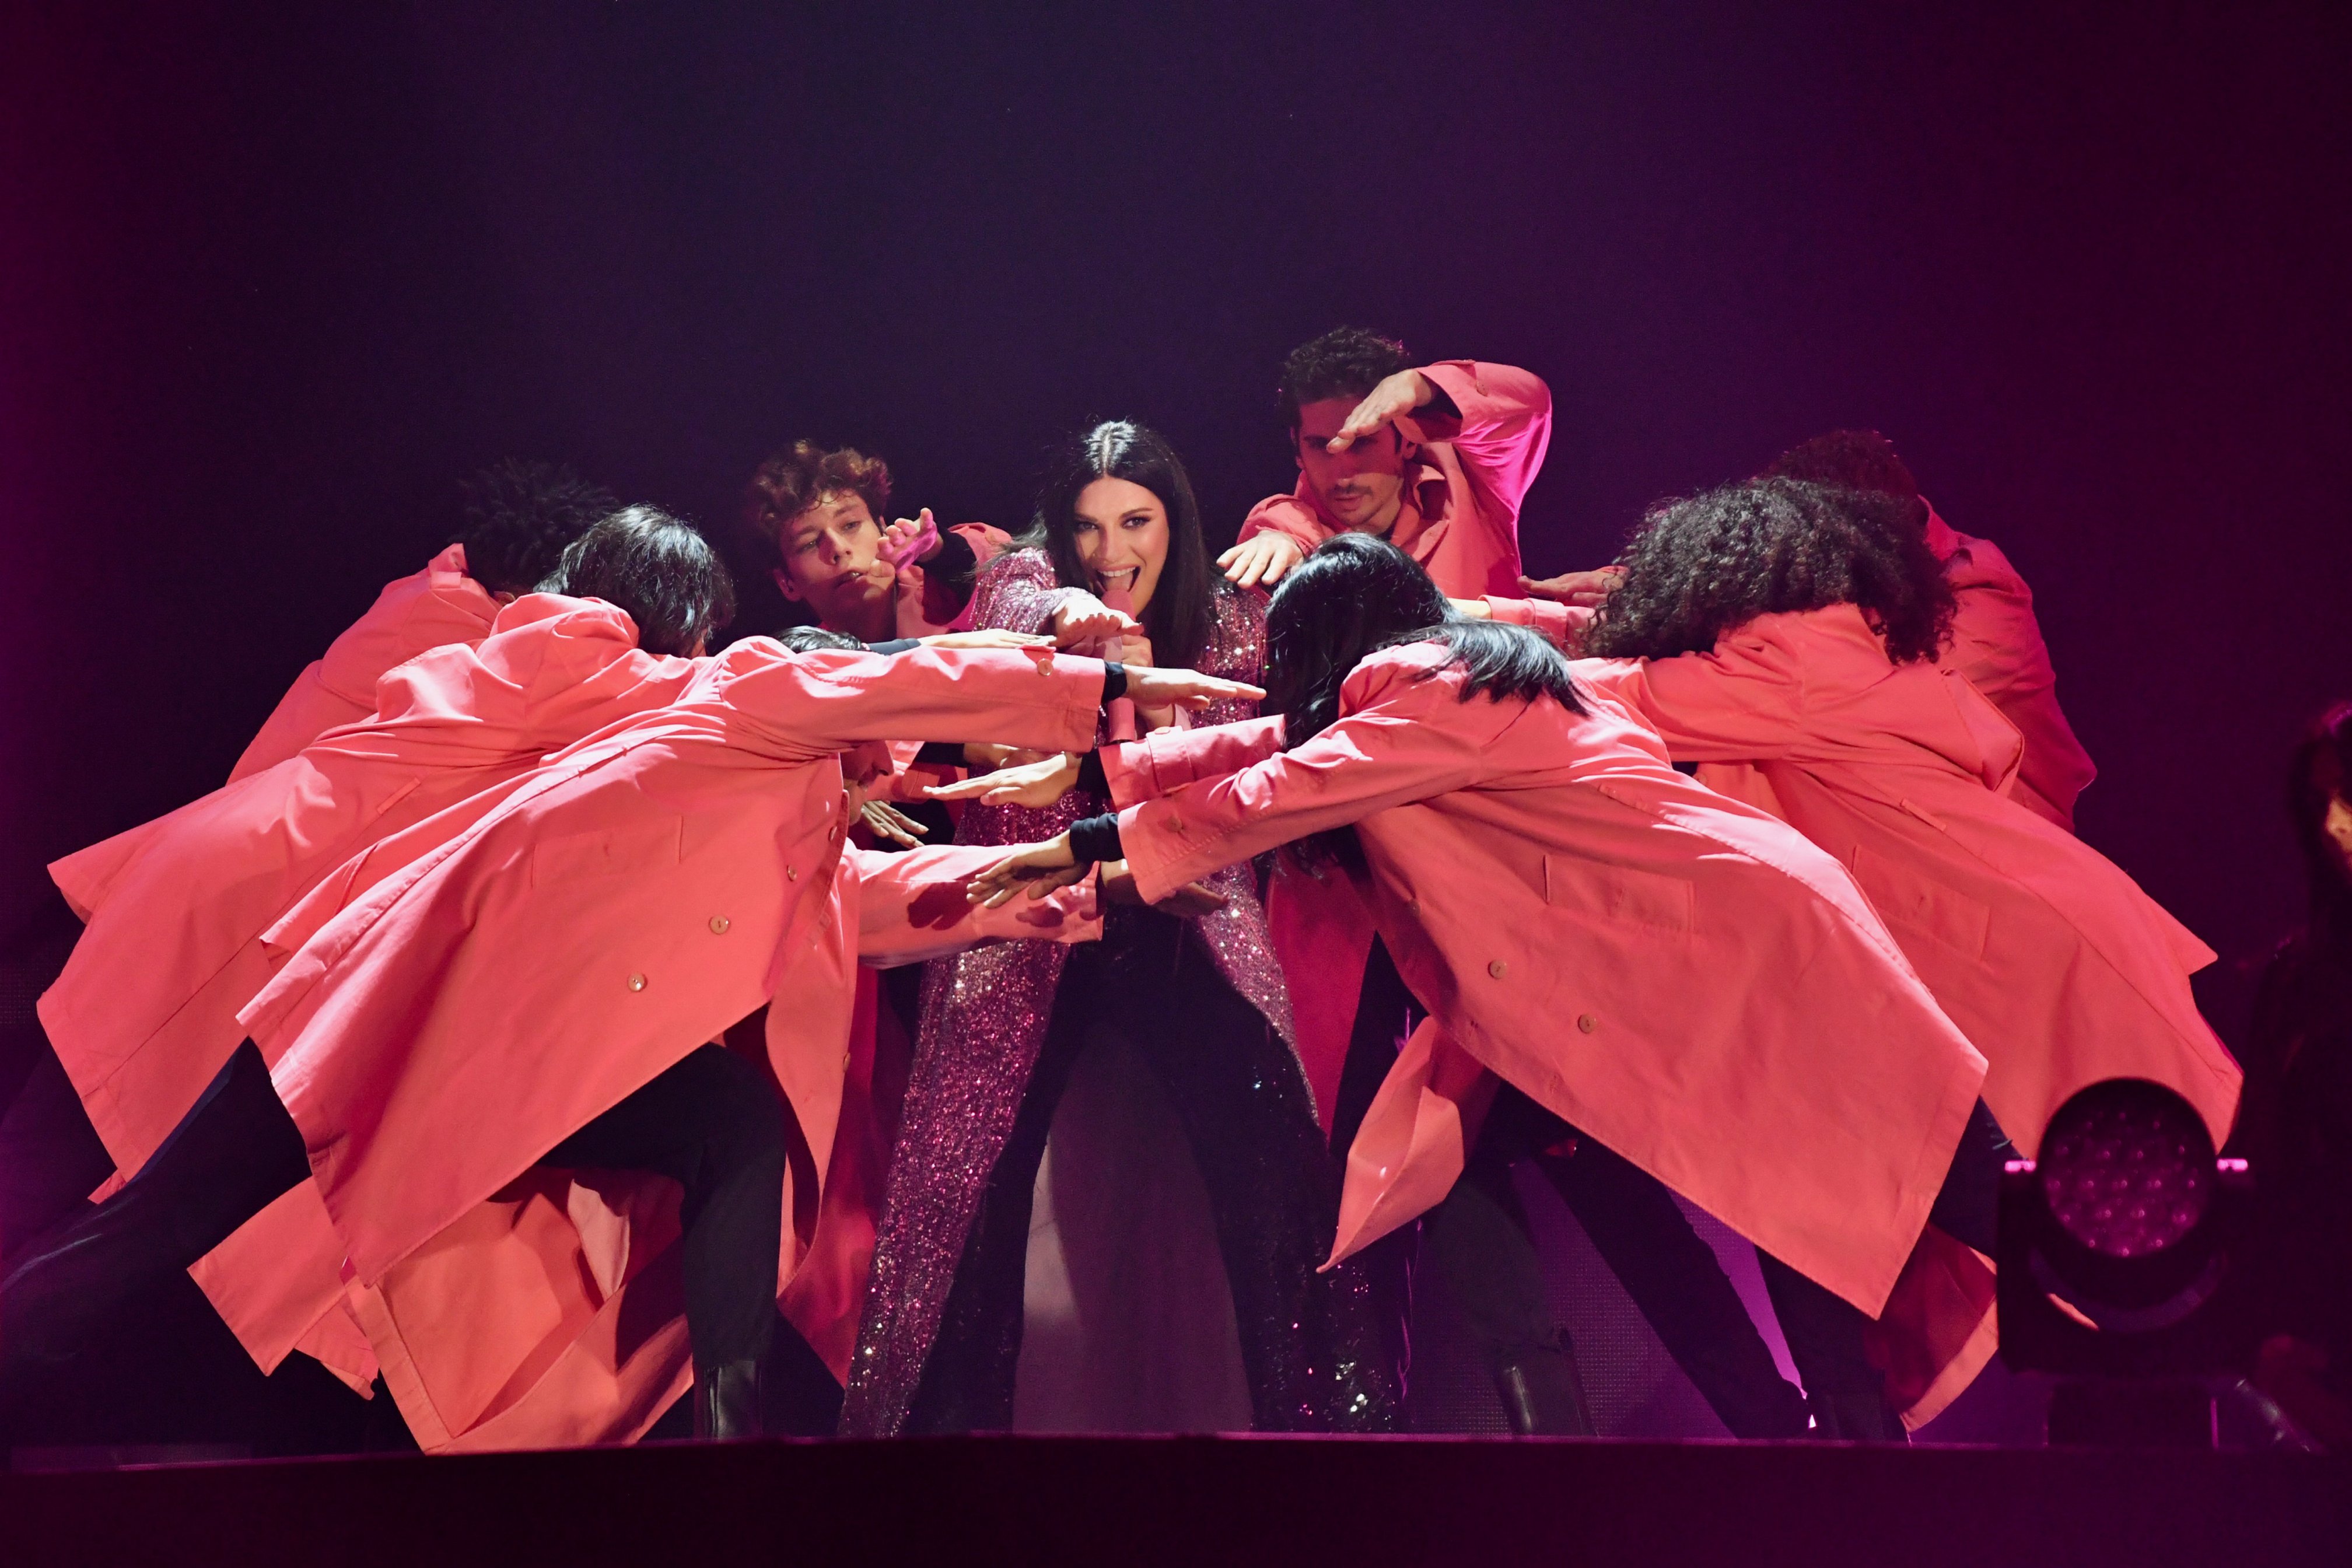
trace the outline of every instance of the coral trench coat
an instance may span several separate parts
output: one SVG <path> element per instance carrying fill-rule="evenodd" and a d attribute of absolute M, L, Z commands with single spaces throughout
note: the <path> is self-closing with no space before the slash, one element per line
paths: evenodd
<path fill-rule="evenodd" d="M 1440 1200 L 1462 1169 L 1479 1082 L 1489 1069 L 1867 1312 L 1879 1310 L 1920 1234 L 1982 1079 L 1984 1061 L 1937 1008 L 1860 891 L 1838 865 L 1769 815 L 1716 796 L 1673 770 L 1654 733 L 1605 700 L 1575 716 L 1550 701 L 1458 700 L 1463 679 L 1433 644 L 1374 653 L 1343 684 L 1339 721 L 1305 744 L 1120 814 L 1125 855 L 1147 899 L 1307 833 L 1353 824 L 1367 861 L 1374 920 L 1403 977 L 1432 1015 L 1384 1086 L 1350 1155 L 1337 1257 L 1361 1246 Z"/>
<path fill-rule="evenodd" d="M 693 665 L 641 653 L 630 618 L 602 602 L 530 595 L 503 608 L 478 650 L 464 642 L 436 648 L 383 677 L 371 719 L 329 731 L 295 756 L 52 866 L 57 884 L 89 923 L 65 970 L 39 1005 L 47 1032 L 121 1176 L 136 1171 L 183 1116 L 245 1034 L 236 1014 L 270 980 L 275 960 L 257 937 L 292 904 L 327 879 L 341 885 L 397 868 L 395 847 L 424 821 L 452 814 L 535 766 L 542 755 L 615 721 L 662 705 L 683 689 Z M 299 1347 L 362 1389 L 375 1375 L 374 1360 L 352 1327 L 334 1315 L 341 1251 L 308 1184 L 283 1196 L 194 1271 L 224 1319 L 265 1371 Z"/>
<path fill-rule="evenodd" d="M 376 1283 L 350 1285 L 351 1309 L 411 1430 L 428 1451 L 462 1452 L 635 1440 L 690 1382 L 673 1183 L 646 1173 L 535 1168 L 524 1173 L 390 1268 Z M 778 1042 L 814 1061 L 845 1058 L 845 1090 L 828 1164 L 817 1166 L 804 1141 L 794 1144 L 782 1196 L 785 1221 L 779 1265 L 780 1309 L 838 1376 L 844 1375 L 864 1301 L 882 1191 L 878 1161 L 887 1155 L 888 1066 L 878 1059 L 871 1014 L 874 987 L 841 969 L 839 951 L 810 943 L 782 973 L 765 1030 L 745 1029 L 763 1056 Z M 917 962 L 994 938 L 1094 939 L 1102 928 L 1091 887 L 1044 907 L 977 910 L 963 897 L 964 879 L 1002 853 L 987 847 L 942 847 L 894 855 L 850 851 L 831 883 L 830 907 L 838 929 L 856 929 L 859 962 L 875 966 Z"/>
<path fill-rule="evenodd" d="M 1853 871 L 1937 1001 L 1990 1061 L 1983 1097 L 2007 1134 L 2030 1157 L 2051 1115 L 2070 1095 L 2102 1078 L 2136 1076 L 2164 1083 L 2190 1100 L 2221 1142 L 2233 1119 L 2242 1074 L 2197 1010 L 2188 979 L 2214 954 L 2107 859 L 2003 793 L 2022 749 L 2016 729 L 1961 676 L 1929 663 L 1893 664 L 1857 607 L 1762 616 L 1721 639 L 1712 652 L 1643 663 L 1580 661 L 1577 674 L 1651 722 L 1676 760 L 1700 763 L 1700 781 L 1774 811 Z"/>
<path fill-rule="evenodd" d="M 383 674 L 423 652 L 452 643 L 476 644 L 488 635 L 499 608 L 492 596 L 467 574 L 463 545 L 452 543 L 417 573 L 387 584 L 366 614 L 334 639 L 323 656 L 302 670 L 236 763 L 227 782 L 234 783 L 291 757 L 329 729 L 366 720 L 374 711 L 376 681 Z"/>
<path fill-rule="evenodd" d="M 1926 538 L 1940 561 L 1957 598 L 1951 643 L 1937 662 L 1965 677 L 2017 727 L 2023 743 L 2020 765 L 2007 794 L 2071 833 L 2076 799 L 2095 776 L 2095 766 L 2068 723 L 2055 696 L 2056 676 L 2033 610 L 2032 590 L 1994 544 L 1954 531 L 1930 506 Z"/>
<path fill-rule="evenodd" d="M 755 637 L 707 662 L 676 704 L 561 752 L 488 816 L 320 927 L 241 1016 L 310 1146 L 314 1175 L 358 1280 L 369 1285 L 587 1121 L 760 1005 L 809 963 L 845 973 L 856 938 L 835 904 L 846 805 L 837 752 L 875 735 L 1003 742 L 1048 751 L 1091 748 L 1104 678 L 1100 661 L 1000 650 L 793 654 Z M 847 1000 L 791 994 L 769 1014 L 770 1056 L 819 1170 L 826 1169 L 841 1092 Z M 803 1028 L 822 1032 L 826 1047 L 803 1050 Z"/>

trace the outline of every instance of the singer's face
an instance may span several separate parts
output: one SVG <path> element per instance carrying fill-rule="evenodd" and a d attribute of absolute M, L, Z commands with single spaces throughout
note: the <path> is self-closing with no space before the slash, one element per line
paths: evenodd
<path fill-rule="evenodd" d="M 1120 591 L 1128 595 L 1127 612 L 1139 617 L 1150 603 L 1166 562 L 1171 536 L 1166 508 L 1152 491 L 1129 480 L 1102 477 L 1087 485 L 1076 499 L 1074 540 L 1079 559 L 1098 598 Z"/>

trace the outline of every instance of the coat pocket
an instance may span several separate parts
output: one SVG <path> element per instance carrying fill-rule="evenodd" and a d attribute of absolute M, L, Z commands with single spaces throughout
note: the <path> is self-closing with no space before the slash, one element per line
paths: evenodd
<path fill-rule="evenodd" d="M 681 858 L 684 819 L 674 816 L 656 823 L 559 835 L 534 843 L 530 858 L 532 886 L 536 888 L 603 877 L 656 872 L 677 865 Z"/>
<path fill-rule="evenodd" d="M 1660 935 L 1687 937 L 1696 926 L 1696 886 L 1692 881 L 1671 875 L 1561 855 L 1546 855 L 1543 859 L 1544 896 L 1547 905 L 1573 911 L 1593 920 L 1640 929 Z"/>
<path fill-rule="evenodd" d="M 1989 934 L 1991 910 L 1985 904 L 1857 843 L 1853 855 L 1852 873 L 1888 926 L 1925 935 L 1974 961 L 1982 961 Z"/>

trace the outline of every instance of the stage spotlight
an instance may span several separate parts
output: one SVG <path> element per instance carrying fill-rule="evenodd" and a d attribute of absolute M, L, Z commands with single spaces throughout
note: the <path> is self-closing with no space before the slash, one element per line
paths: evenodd
<path fill-rule="evenodd" d="M 2242 1371 L 2252 1350 L 2252 1322 L 2243 1285 L 2232 1273 L 2251 1233 L 2252 1186 L 2243 1161 L 2219 1160 L 2200 1116 L 2175 1092 L 2146 1079 L 2110 1079 L 2084 1089 L 2061 1108 L 2043 1134 L 2037 1162 L 2011 1162 L 2003 1177 L 1998 1241 L 2000 1337 L 2004 1362 L 2015 1368 L 2062 1374 L 2052 1414 L 2052 1440 L 2210 1442 L 2213 1417 L 2208 1377 Z"/>

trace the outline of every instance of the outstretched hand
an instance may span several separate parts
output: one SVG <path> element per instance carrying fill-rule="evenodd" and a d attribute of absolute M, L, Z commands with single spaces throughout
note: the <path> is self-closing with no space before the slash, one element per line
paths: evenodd
<path fill-rule="evenodd" d="M 1334 454 L 1346 451 L 1356 440 L 1377 433 L 1382 426 L 1412 415 L 1415 410 L 1433 399 L 1435 388 L 1418 370 L 1408 369 L 1385 377 L 1361 400 L 1338 431 L 1326 443 L 1326 449 Z"/>
<path fill-rule="evenodd" d="M 1198 881 L 1180 886 L 1153 908 L 1184 918 L 1199 918 L 1226 908 L 1227 899 Z M 1110 902 L 1140 905 L 1145 904 L 1126 859 L 1100 863 L 1102 894 Z"/>
<path fill-rule="evenodd" d="M 929 560 L 939 552 L 943 542 L 930 510 L 925 507 L 917 519 L 898 519 L 883 527 L 877 553 L 896 565 L 905 565 Z"/>
<path fill-rule="evenodd" d="M 1110 608 L 1093 595 L 1079 589 L 1067 592 L 1046 623 L 1058 647 L 1067 647 L 1109 639 L 1140 628 L 1138 622 L 1124 613 Z"/>
<path fill-rule="evenodd" d="M 1076 864 L 1066 831 L 1051 840 L 1020 847 L 974 876 L 967 886 L 967 900 L 988 908 L 1001 907 L 1025 887 L 1032 900 L 1041 900 L 1059 889 L 1081 881 L 1092 868 Z"/>
<path fill-rule="evenodd" d="M 1042 761 L 1001 768 L 996 771 L 925 790 L 929 799 L 976 801 L 984 805 L 1040 808 L 1054 805 L 1076 780 L 1080 760 L 1075 753 L 1059 753 Z"/>
<path fill-rule="evenodd" d="M 917 847 L 929 830 L 923 824 L 905 815 L 889 803 L 874 798 L 862 801 L 861 813 L 865 826 L 878 842 L 895 843 L 906 847 Z"/>
<path fill-rule="evenodd" d="M 1217 564 L 1231 581 L 1240 587 L 1273 586 L 1304 558 L 1304 549 L 1297 540 L 1279 531 L 1268 529 L 1228 549 L 1217 558 Z"/>
<path fill-rule="evenodd" d="M 1529 596 L 1586 608 L 1598 608 L 1625 575 L 1625 567 L 1611 565 L 1591 571 L 1568 573 L 1548 579 L 1519 578 L 1520 586 Z"/>
<path fill-rule="evenodd" d="M 1126 696 L 1140 709 L 1176 706 L 1197 710 L 1214 701 L 1243 700 L 1263 700 L 1267 693 L 1261 687 L 1202 674 L 1191 670 L 1128 666 Z"/>

